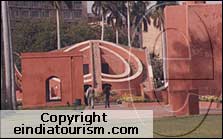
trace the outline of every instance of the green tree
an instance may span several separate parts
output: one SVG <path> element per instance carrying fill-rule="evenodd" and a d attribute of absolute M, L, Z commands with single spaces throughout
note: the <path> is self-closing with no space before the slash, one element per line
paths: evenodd
<path fill-rule="evenodd" d="M 57 49 L 60 49 L 61 47 L 61 43 L 60 38 L 61 40 L 60 35 L 60 9 L 62 8 L 60 8 L 62 4 L 62 2 L 64 2 L 67 6 L 67 7 L 71 9 L 72 7 L 72 1 L 54 1 L 50 1 L 53 6 L 56 10 L 56 16 L 57 30 Z"/>
<path fill-rule="evenodd" d="M 13 28 L 12 35 L 12 41 L 14 48 L 14 53 L 18 53 L 19 54 L 25 52 L 41 52 L 53 50 L 57 48 L 56 45 L 56 35 L 55 26 L 54 24 L 52 25 L 49 20 L 44 21 L 36 22 L 29 20 L 25 20 L 15 24 L 15 27 Z M 17 55 L 15 58 L 15 63 L 18 67 L 18 69 L 21 69 L 20 63 L 20 59 Z"/>
<path fill-rule="evenodd" d="M 157 1 L 155 5 L 154 4 L 155 9 L 154 7 L 150 15 L 150 17 L 154 20 L 153 23 L 154 26 L 159 29 L 162 30 L 162 29 L 164 25 L 165 18 L 164 17 L 164 8 L 169 5 L 176 5 L 179 3 L 176 1 Z"/>
<path fill-rule="evenodd" d="M 158 88 L 164 85 L 163 78 L 164 78 L 163 71 L 163 63 L 162 59 L 160 59 L 159 55 L 157 55 L 154 53 L 150 53 L 151 63 L 152 68 L 153 72 L 153 79 L 155 87 L 156 88 Z"/>
<path fill-rule="evenodd" d="M 115 31 L 116 33 L 116 44 L 120 43 L 119 42 L 119 31 L 125 27 L 124 15 L 123 14 L 125 10 L 126 12 L 126 8 L 125 6 L 126 2 L 124 1 L 110 1 L 107 8 L 108 8 L 109 12 L 108 10 L 107 21 L 108 25 L 111 25 Z"/>
<path fill-rule="evenodd" d="M 136 44 L 138 43 L 134 43 L 136 40 L 134 31 L 138 29 L 140 33 L 141 32 L 142 32 L 141 28 L 142 24 L 144 27 L 144 31 L 148 31 L 148 24 L 150 24 L 150 18 L 146 15 L 145 15 L 147 8 L 147 7 L 150 3 L 146 1 L 128 1 L 130 2 L 124 1 L 95 1 L 92 8 L 92 12 L 96 15 L 102 16 L 102 18 L 108 17 L 107 18 L 107 24 L 112 26 L 116 33 L 116 43 L 120 42 L 119 41 L 119 32 L 125 32 L 126 34 L 126 31 L 120 31 L 123 30 L 127 30 L 129 35 L 128 36 L 128 40 L 132 40 L 131 44 L 137 45 Z M 130 20 L 130 24 L 128 27 L 128 15 L 127 13 L 131 13 L 129 14 Z M 104 11 L 102 15 L 101 11 Z M 128 28 L 130 26 L 130 32 Z M 127 12 L 128 10 L 129 8 L 129 12 Z M 128 44 L 131 46 L 133 45 Z"/>
<path fill-rule="evenodd" d="M 106 1 L 94 1 L 93 6 L 92 4 L 92 9 L 91 9 L 93 14 L 97 16 L 100 16 L 102 18 L 101 25 L 102 29 L 101 27 L 101 40 L 104 40 L 104 25 L 105 21 L 104 20 L 106 16 L 108 11 L 107 6 L 108 8 L 108 2 Z"/>
<path fill-rule="evenodd" d="M 65 24 L 66 28 L 64 28 L 64 32 L 65 32 L 63 37 L 62 38 L 64 43 L 66 43 L 63 45 L 69 45 L 81 42 L 88 40 L 91 40 L 100 39 L 100 30 L 99 32 L 100 26 L 98 25 L 94 26 L 89 24 L 85 22 L 78 22 L 80 23 L 70 25 L 66 25 Z"/>
<path fill-rule="evenodd" d="M 56 48 L 56 36 L 55 25 L 52 25 L 49 20 L 44 21 L 36 22 L 29 20 L 25 20 L 15 24 L 15 28 L 13 30 L 12 35 L 13 39 L 13 43 L 15 47 L 15 52 L 21 53 L 22 52 L 39 52 L 52 50 Z"/>
<path fill-rule="evenodd" d="M 147 32 L 148 30 L 148 25 L 152 24 L 151 23 L 150 18 L 150 14 L 146 14 L 147 10 L 147 8 L 150 4 L 150 2 L 146 1 L 133 1 L 131 5 L 131 10 L 130 17 L 131 21 L 130 26 L 131 24 L 131 29 L 132 33 L 131 38 L 132 41 L 131 42 L 133 46 L 141 48 L 142 46 L 142 26 L 144 30 L 143 31 Z M 137 37 L 135 37 L 136 35 L 137 33 Z"/>
<path fill-rule="evenodd" d="M 152 11 L 150 15 L 150 16 L 153 20 L 153 25 L 157 28 L 162 32 L 163 32 L 162 35 L 162 48 L 163 58 L 167 57 L 166 56 L 166 43 L 164 27 L 165 22 L 164 13 L 164 8 L 169 5 L 176 5 L 179 3 L 176 1 L 157 1 L 154 7 L 155 7 Z M 164 76 L 164 82 L 168 82 L 165 80 L 167 77 L 167 73 L 166 60 L 164 60 L 163 63 L 163 69 L 162 67 Z"/>
<path fill-rule="evenodd" d="M 57 48 L 56 37 L 55 24 L 51 24 L 51 20 L 40 20 L 36 22 L 34 21 L 29 20 L 25 20 L 20 22 L 16 23 L 12 33 L 12 39 L 14 48 L 14 52 L 19 54 L 25 52 L 45 52 L 56 49 Z M 100 39 L 100 25 L 91 25 L 86 22 L 80 22 L 76 23 L 68 24 L 65 23 L 61 24 L 61 38 L 62 44 L 63 46 L 67 46 L 88 40 L 91 40 Z M 112 27 L 106 26 L 104 31 L 108 32 L 104 35 L 106 41 L 115 42 L 115 35 L 113 31 L 112 32 Z M 127 40 L 126 39 L 126 34 L 120 36 L 120 42 L 124 44 L 126 44 Z M 18 67 L 19 71 L 21 69 L 20 66 L 20 60 L 18 56 L 15 57 L 15 62 Z"/>

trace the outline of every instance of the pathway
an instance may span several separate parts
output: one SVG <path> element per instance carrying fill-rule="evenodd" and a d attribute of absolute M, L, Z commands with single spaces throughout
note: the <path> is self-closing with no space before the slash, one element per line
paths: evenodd
<path fill-rule="evenodd" d="M 171 111 L 171 106 L 169 105 L 163 105 L 156 102 L 152 103 L 146 103 L 139 105 L 136 104 L 136 105 L 132 107 L 127 105 L 128 104 L 116 104 L 112 103 L 110 108 L 105 108 L 103 104 L 96 104 L 94 109 L 97 110 L 153 110 L 153 116 L 156 118 L 166 117 L 173 116 L 173 113 Z M 222 109 L 216 109 L 212 108 L 209 113 L 210 114 L 222 114 Z M 205 114 L 207 112 L 207 108 L 205 107 L 201 108 L 200 109 L 200 114 Z M 88 107 L 84 108 L 87 109 L 91 109 Z"/>

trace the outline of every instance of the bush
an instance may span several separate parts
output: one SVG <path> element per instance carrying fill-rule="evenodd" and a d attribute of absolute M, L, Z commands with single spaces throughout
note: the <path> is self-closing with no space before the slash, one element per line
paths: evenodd
<path fill-rule="evenodd" d="M 154 53 L 150 53 L 151 63 L 152 66 L 154 79 L 153 80 L 155 87 L 156 88 L 158 88 L 164 85 L 164 79 L 163 66 L 163 62 L 159 55 L 157 55 Z"/>
<path fill-rule="evenodd" d="M 95 101 L 96 103 L 100 103 L 104 102 L 104 94 L 101 92 L 97 92 L 96 90 L 95 95 Z"/>
<path fill-rule="evenodd" d="M 212 99 L 213 101 L 214 102 L 218 102 L 222 103 L 222 98 L 221 97 L 206 95 L 208 96 L 200 96 L 199 99 L 201 101 L 207 102 L 211 102 Z"/>
<path fill-rule="evenodd" d="M 98 103 L 104 103 L 105 99 L 105 97 L 103 93 L 104 92 L 95 92 L 95 102 Z M 110 98 L 110 102 L 115 102 L 119 97 L 117 93 L 118 92 L 112 91 L 111 90 Z"/>
<path fill-rule="evenodd" d="M 22 106 L 22 100 L 17 100 L 17 106 Z"/>
<path fill-rule="evenodd" d="M 141 96 L 124 96 L 122 97 L 116 100 L 118 101 L 115 101 L 119 104 L 123 102 L 137 102 L 135 103 L 140 102 L 152 102 L 148 99 L 144 98 Z"/>

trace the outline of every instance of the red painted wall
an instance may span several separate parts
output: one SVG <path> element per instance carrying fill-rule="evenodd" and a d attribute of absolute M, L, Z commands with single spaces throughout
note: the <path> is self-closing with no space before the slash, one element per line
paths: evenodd
<path fill-rule="evenodd" d="M 92 82 L 84 83 L 83 72 L 83 64 L 89 64 L 89 72 L 92 73 L 91 48 L 81 52 L 79 51 L 84 48 L 90 44 L 84 44 L 79 47 L 75 48 L 68 52 L 64 52 L 68 47 L 60 50 L 43 53 L 26 53 L 22 54 L 22 77 L 23 99 L 23 103 L 24 107 L 46 106 L 65 105 L 68 103 L 73 104 L 74 100 L 78 98 L 83 100 L 83 90 L 84 84 L 92 84 Z M 125 92 L 130 92 L 135 95 L 141 95 L 141 91 L 140 84 L 144 82 L 149 82 L 148 67 L 145 50 L 135 49 L 137 48 L 128 49 L 127 47 L 123 48 L 127 50 L 131 53 L 135 54 L 143 64 L 143 73 L 138 77 L 130 81 L 118 82 L 101 82 L 101 84 L 106 83 L 110 83 L 112 86 L 112 90 L 116 92 L 121 94 Z M 58 77 L 61 81 L 62 100 L 55 102 L 47 102 L 46 97 L 46 80 L 53 76 Z M 101 63 L 108 63 L 111 72 L 108 74 L 119 74 L 124 72 L 124 63 L 118 58 L 113 54 L 103 49 L 99 49 L 99 56 L 101 60 Z M 129 54 L 111 45 L 105 43 L 101 43 L 102 46 L 114 51 L 122 56 L 127 62 L 131 62 L 134 67 L 130 66 L 133 75 L 136 71 L 137 67 L 136 61 L 131 58 L 129 60 Z M 100 65 L 96 68 L 101 68 Z M 102 76 L 98 74 L 97 76 Z"/>
<path fill-rule="evenodd" d="M 199 113 L 198 102 L 198 98 L 196 95 L 192 95 L 188 101 L 186 100 L 188 93 L 193 92 L 193 94 L 206 95 L 214 95 L 219 96 L 222 92 L 222 30 L 222 5 L 220 4 L 216 5 L 198 4 L 199 5 L 194 4 L 190 5 L 172 6 L 165 7 L 165 24 L 166 32 L 167 44 L 168 72 L 170 101 L 173 106 L 173 110 L 178 110 L 184 106 L 185 100 L 187 104 L 184 109 L 175 113 L 180 115 L 185 114 L 194 114 Z M 188 102 L 193 102 L 193 106 Z"/>
<path fill-rule="evenodd" d="M 108 83 L 112 85 L 112 90 L 118 92 L 116 93 L 130 92 L 134 94 L 135 95 L 141 95 L 141 93 L 140 84 L 144 82 L 150 82 L 149 76 L 148 73 L 148 62 L 147 62 L 145 50 L 134 48 L 129 49 L 128 47 L 124 46 L 123 47 L 123 48 L 137 56 L 144 66 L 144 71 L 145 73 L 140 75 L 140 76 L 133 80 L 124 82 L 103 82 L 102 80 L 102 84 L 104 83 Z M 124 72 L 124 63 L 118 58 L 113 54 L 103 49 L 100 49 L 101 63 L 105 62 L 109 64 L 109 69 L 110 73 L 108 74 L 119 74 L 123 72 Z M 130 57 L 129 59 L 129 54 L 124 52 L 121 50 L 113 46 L 106 43 L 100 42 L 99 44 L 121 55 L 128 63 L 130 62 L 134 65 L 137 70 L 137 65 L 136 61 L 132 58 Z M 91 59 L 90 61 L 91 54 L 90 49 L 88 49 L 82 52 L 84 59 L 84 64 L 89 64 L 89 70 L 91 74 Z M 89 45 L 83 44 L 81 46 L 77 47 L 66 53 L 72 54 L 75 53 L 79 53 L 81 49 L 82 49 L 88 46 Z M 131 69 L 135 74 L 135 69 L 131 67 Z M 89 82 L 85 84 L 92 84 L 92 82 Z"/>
<path fill-rule="evenodd" d="M 45 106 L 66 105 L 68 101 L 68 103 L 72 104 L 76 98 L 81 99 L 83 103 L 83 88 L 78 86 L 83 86 L 83 79 L 82 66 L 74 66 L 77 64 L 82 64 L 82 55 L 55 55 L 48 53 L 26 53 L 22 55 L 22 78 L 23 100 L 23 105 L 25 108 L 28 107 Z M 46 102 L 46 81 L 50 76 L 55 76 L 61 79 L 62 100 L 55 102 Z"/>

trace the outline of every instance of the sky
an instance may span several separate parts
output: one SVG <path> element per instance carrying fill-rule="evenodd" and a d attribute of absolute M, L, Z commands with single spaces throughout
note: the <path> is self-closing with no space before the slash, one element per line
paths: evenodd
<path fill-rule="evenodd" d="M 88 13 L 91 13 L 91 7 L 94 1 L 87 1 L 87 6 L 88 8 L 87 9 Z M 211 4 L 221 3 L 222 5 L 222 1 L 206 1 L 206 3 Z"/>
<path fill-rule="evenodd" d="M 87 1 L 87 12 L 90 13 L 91 13 L 91 7 L 94 1 Z"/>

